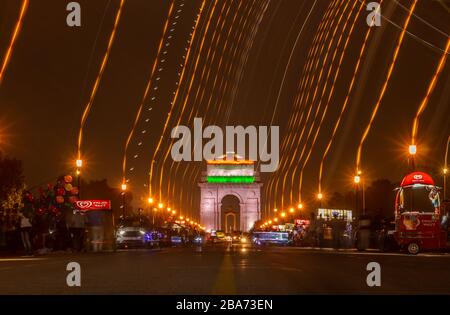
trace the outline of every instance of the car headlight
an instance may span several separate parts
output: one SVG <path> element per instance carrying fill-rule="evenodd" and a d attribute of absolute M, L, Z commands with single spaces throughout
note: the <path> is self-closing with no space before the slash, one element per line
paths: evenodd
<path fill-rule="evenodd" d="M 119 235 L 123 236 L 125 233 L 125 231 L 121 230 L 120 232 L 119 230 Z"/>
<path fill-rule="evenodd" d="M 145 235 L 146 234 L 145 231 L 139 230 L 141 231 L 139 231 L 141 235 Z"/>

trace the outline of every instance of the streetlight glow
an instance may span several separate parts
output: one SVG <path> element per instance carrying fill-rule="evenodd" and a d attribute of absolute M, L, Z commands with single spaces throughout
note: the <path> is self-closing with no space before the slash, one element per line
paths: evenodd
<path fill-rule="evenodd" d="M 448 168 L 444 168 L 443 171 L 443 172 L 445 176 L 448 172 Z"/>
<path fill-rule="evenodd" d="M 161 209 L 164 207 L 163 203 L 160 202 L 158 205 L 158 208 Z"/>
<path fill-rule="evenodd" d="M 122 191 L 126 191 L 127 190 L 127 186 L 125 183 L 121 185 L 121 187 Z"/>
<path fill-rule="evenodd" d="M 417 146 L 415 145 L 410 145 L 409 148 L 409 154 L 411 155 L 415 155 L 417 152 Z"/>
<path fill-rule="evenodd" d="M 323 194 L 322 193 L 318 193 L 317 197 L 319 200 L 323 199 Z"/>
<path fill-rule="evenodd" d="M 76 160 L 76 166 L 79 168 L 81 168 L 83 164 L 83 161 L 81 159 L 77 159 L 79 160 Z"/>
<path fill-rule="evenodd" d="M 299 210 L 303 208 L 303 204 L 301 203 L 299 203 L 297 207 L 298 207 Z"/>
<path fill-rule="evenodd" d="M 151 197 L 149 197 L 147 201 L 148 201 L 149 204 L 153 204 L 154 203 L 154 199 Z"/>
<path fill-rule="evenodd" d="M 294 213 L 294 209 L 292 206 L 289 210 L 290 213 Z"/>
<path fill-rule="evenodd" d="M 354 178 L 354 182 L 355 184 L 359 184 L 361 180 L 361 177 L 358 175 L 357 174 Z"/>
<path fill-rule="evenodd" d="M 281 214 L 281 218 L 282 216 L 283 218 L 286 216 L 285 212 L 282 212 Z"/>

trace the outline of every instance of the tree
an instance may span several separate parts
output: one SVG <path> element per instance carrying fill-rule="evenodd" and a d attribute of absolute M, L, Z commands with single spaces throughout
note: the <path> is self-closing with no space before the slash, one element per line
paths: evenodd
<path fill-rule="evenodd" d="M 20 208 L 22 201 L 22 195 L 24 188 L 24 180 L 22 162 L 16 159 L 12 159 L 4 156 L 0 152 L 0 208 L 4 210 L 8 210 L 13 209 L 16 205 Z"/>

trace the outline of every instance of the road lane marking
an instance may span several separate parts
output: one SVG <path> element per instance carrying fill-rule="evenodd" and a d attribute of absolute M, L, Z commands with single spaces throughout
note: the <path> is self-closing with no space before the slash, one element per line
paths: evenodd
<path fill-rule="evenodd" d="M 0 259 L 0 262 L 9 262 L 26 261 L 36 261 L 47 260 L 47 258 L 2 258 L 4 259 Z"/>
<path fill-rule="evenodd" d="M 214 283 L 213 286 L 212 294 L 233 295 L 237 294 L 234 276 L 234 267 L 232 261 L 231 255 L 225 254 L 221 266 L 218 271 L 218 274 Z"/>

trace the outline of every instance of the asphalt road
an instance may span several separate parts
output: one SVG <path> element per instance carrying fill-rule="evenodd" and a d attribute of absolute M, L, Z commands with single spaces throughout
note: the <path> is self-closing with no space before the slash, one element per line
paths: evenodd
<path fill-rule="evenodd" d="M 139 250 L 131 250 L 112 253 L 86 254 L 53 254 L 48 256 L 27 258 L 22 257 L 0 258 L 0 294 L 193 294 L 197 295 L 214 294 L 247 294 L 254 295 L 277 294 L 351 294 L 406 294 L 410 293 L 427 294 L 433 293 L 450 294 L 450 254 L 422 254 L 415 256 L 399 254 L 363 253 L 344 251 L 303 249 L 295 248 L 277 248 L 257 249 L 239 246 L 203 247 L 201 253 L 194 248 L 167 248 L 159 251 Z M 81 267 L 81 287 L 68 287 L 66 283 L 66 267 L 69 262 L 78 262 Z M 369 273 L 366 269 L 368 262 L 378 262 L 381 267 L 381 287 L 367 287 L 366 278 Z"/>

